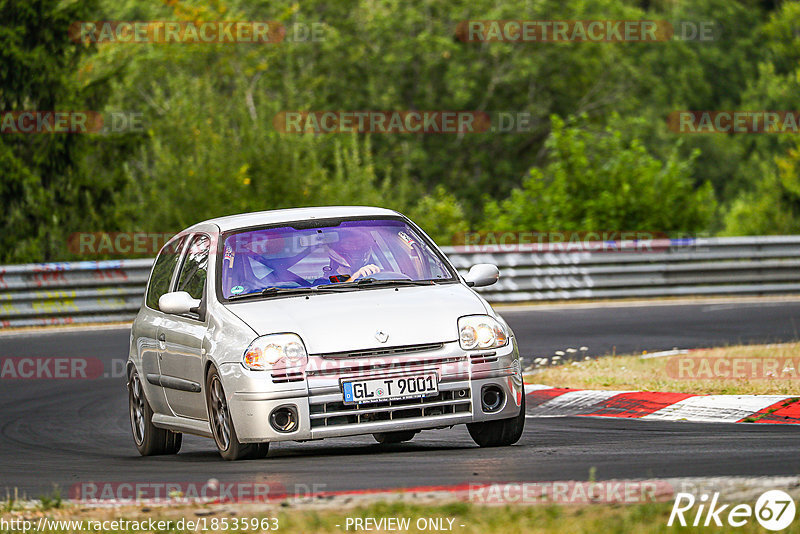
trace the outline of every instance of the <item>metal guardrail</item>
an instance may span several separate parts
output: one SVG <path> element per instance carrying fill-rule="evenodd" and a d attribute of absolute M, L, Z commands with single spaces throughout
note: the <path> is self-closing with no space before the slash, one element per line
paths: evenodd
<path fill-rule="evenodd" d="M 760 237 L 705 238 L 683 240 L 657 240 L 650 243 L 650 249 L 641 250 L 635 242 L 607 252 L 568 251 L 570 244 L 552 244 L 548 246 L 531 246 L 535 251 L 453 253 L 450 258 L 459 270 L 465 270 L 474 263 L 496 263 L 502 274 L 498 283 L 481 292 L 491 302 L 519 302 L 548 300 L 634 298 L 681 296 L 800 293 L 800 236 L 764 236 Z M 591 245 L 581 244 L 586 249 L 598 248 Z"/>
<path fill-rule="evenodd" d="M 128 320 L 134 317 L 140 306 L 153 261 L 152 259 L 93 261 L 13 265 L 0 267 L 0 329 L 19 326 L 50 325 L 89 322 L 106 322 Z"/>
<path fill-rule="evenodd" d="M 502 246 L 444 248 L 453 263 L 463 274 L 475 263 L 494 263 L 500 268 L 501 278 L 497 284 L 478 290 L 492 303 L 528 301 L 672 296 L 800 293 L 800 236 L 766 236 L 762 237 L 707 238 L 684 240 L 655 240 L 642 250 L 641 243 L 627 242 Z M 137 259 L 0 266 L 0 329 L 8 327 L 130 320 L 139 309 L 153 259 Z"/>

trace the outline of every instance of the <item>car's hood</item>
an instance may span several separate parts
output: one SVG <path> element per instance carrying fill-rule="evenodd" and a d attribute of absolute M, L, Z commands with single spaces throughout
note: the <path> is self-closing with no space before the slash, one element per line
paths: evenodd
<path fill-rule="evenodd" d="M 442 284 L 431 286 L 370 289 L 326 293 L 317 295 L 276 298 L 229 304 L 228 309 L 244 321 L 260 335 L 289 332 L 297 333 L 303 339 L 309 354 L 319 354 L 440 342 L 454 341 L 458 339 L 457 320 L 459 316 L 487 313 L 483 303 L 471 290 L 460 284 Z M 389 336 L 385 343 L 380 342 L 375 334 L 380 331 Z"/>

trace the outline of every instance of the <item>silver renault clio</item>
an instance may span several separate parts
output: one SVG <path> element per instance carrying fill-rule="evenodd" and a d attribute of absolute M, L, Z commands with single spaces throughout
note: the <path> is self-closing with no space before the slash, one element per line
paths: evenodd
<path fill-rule="evenodd" d="M 525 421 L 525 401 L 518 347 L 507 323 L 471 288 L 493 284 L 500 274 L 495 265 L 478 264 L 461 277 L 435 243 L 408 218 L 391 210 L 367 207 L 325 207 L 270 211 L 217 218 L 191 226 L 168 242 L 155 259 L 142 306 L 133 324 L 127 370 L 131 426 L 136 447 L 142 455 L 175 454 L 180 450 L 183 432 L 213 438 L 222 457 L 230 460 L 266 457 L 270 441 L 301 441 L 368 434 L 384 445 L 411 440 L 420 430 L 441 429 L 464 423 L 479 446 L 511 445 L 520 439 Z"/>

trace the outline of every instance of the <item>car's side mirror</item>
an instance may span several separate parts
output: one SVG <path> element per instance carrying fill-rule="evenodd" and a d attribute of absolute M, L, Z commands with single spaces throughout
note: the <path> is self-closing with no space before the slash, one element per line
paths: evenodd
<path fill-rule="evenodd" d="M 181 315 L 189 313 L 199 313 L 199 308 L 202 301 L 192 298 L 190 294 L 184 291 L 177 291 L 164 294 L 159 298 L 159 309 L 163 312 L 173 314 Z"/>
<path fill-rule="evenodd" d="M 498 267 L 492 264 L 477 264 L 472 266 L 464 278 L 468 286 L 473 287 L 482 287 L 494 284 L 499 278 L 499 271 Z"/>

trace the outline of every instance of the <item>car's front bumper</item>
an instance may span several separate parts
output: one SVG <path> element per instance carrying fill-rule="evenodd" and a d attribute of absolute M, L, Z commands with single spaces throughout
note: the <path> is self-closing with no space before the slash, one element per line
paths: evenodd
<path fill-rule="evenodd" d="M 500 349 L 479 352 L 478 358 L 461 350 L 457 343 L 447 343 L 435 350 L 417 355 L 406 355 L 393 359 L 346 360 L 335 362 L 342 372 L 324 368 L 325 361 L 313 362 L 304 380 L 291 383 L 273 383 L 266 373 L 250 371 L 237 364 L 224 365 L 220 370 L 229 399 L 229 407 L 238 439 L 242 442 L 308 440 L 396 431 L 442 428 L 460 424 L 510 418 L 518 415 L 523 391 L 518 349 L 512 337 L 509 345 Z M 386 402 L 357 406 L 345 406 L 342 402 L 341 379 L 360 379 L 417 374 L 434 370 L 439 378 L 439 395 L 425 399 Z M 296 409 L 299 419 L 298 429 L 288 433 L 278 432 L 269 424 L 269 418 L 274 409 L 287 405 Z M 481 396 L 483 387 L 493 384 L 503 391 L 505 399 L 501 409 L 487 414 L 482 408 Z"/>

